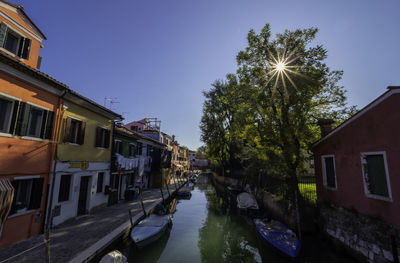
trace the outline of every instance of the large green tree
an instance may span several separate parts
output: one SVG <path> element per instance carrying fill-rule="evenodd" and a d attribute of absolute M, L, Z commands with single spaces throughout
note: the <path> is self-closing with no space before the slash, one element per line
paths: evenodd
<path fill-rule="evenodd" d="M 229 74 L 226 81 L 216 81 L 210 91 L 204 92 L 205 100 L 203 110 L 203 116 L 200 127 L 202 131 L 202 139 L 207 146 L 207 152 L 208 156 L 222 166 L 230 165 L 234 159 L 246 164 L 254 174 L 260 173 L 261 169 L 265 173 L 286 178 L 290 183 L 292 193 L 298 192 L 297 176 L 302 171 L 304 164 L 309 157 L 310 145 L 320 137 L 317 121 L 320 118 L 332 118 L 339 121 L 344 119 L 354 112 L 354 108 L 346 106 L 346 97 L 344 88 L 338 85 L 343 73 L 342 71 L 332 70 L 324 63 L 328 52 L 320 45 L 311 45 L 317 33 L 317 28 L 301 29 L 293 31 L 288 30 L 271 38 L 270 26 L 267 24 L 258 35 L 252 29 L 247 36 L 248 46 L 237 55 L 238 71 L 234 74 Z"/>

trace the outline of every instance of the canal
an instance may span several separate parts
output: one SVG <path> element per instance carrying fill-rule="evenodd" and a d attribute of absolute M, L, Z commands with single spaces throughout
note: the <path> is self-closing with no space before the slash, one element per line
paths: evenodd
<path fill-rule="evenodd" d="M 173 223 L 171 228 L 156 242 L 142 249 L 136 248 L 132 242 L 128 240 L 119 244 L 116 248 L 128 257 L 128 263 L 137 262 L 149 263 L 156 262 L 187 262 L 191 263 L 198 262 L 290 262 L 281 258 L 273 251 L 259 251 L 256 235 L 250 220 L 237 214 L 235 210 L 216 190 L 206 177 L 202 177 L 196 185 L 189 200 L 179 200 L 176 211 L 173 215 Z M 302 262 L 353 262 L 351 259 L 333 252 L 330 247 L 322 242 L 306 237 Z"/>

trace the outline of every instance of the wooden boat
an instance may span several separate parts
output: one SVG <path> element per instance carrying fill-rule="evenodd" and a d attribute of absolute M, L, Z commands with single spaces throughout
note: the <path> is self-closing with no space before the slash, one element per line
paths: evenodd
<path fill-rule="evenodd" d="M 169 214 L 165 215 L 161 215 L 151 214 L 150 216 L 144 219 L 137 224 L 139 225 L 134 226 L 130 234 L 131 239 L 137 246 L 137 247 L 141 248 L 149 244 L 154 242 L 160 238 L 164 233 L 168 226 L 171 222 L 171 217 Z"/>
<path fill-rule="evenodd" d="M 301 244 L 295 233 L 286 227 L 285 225 L 278 221 L 270 220 L 272 221 L 257 219 L 253 219 L 258 235 L 259 239 L 264 246 L 270 247 L 272 246 L 277 252 L 282 255 L 289 258 L 294 259 L 300 254 Z"/>
<path fill-rule="evenodd" d="M 252 194 L 245 192 L 243 192 L 237 195 L 237 206 L 240 211 L 244 212 L 253 211 L 255 212 L 259 210 L 259 207 L 255 198 Z"/>

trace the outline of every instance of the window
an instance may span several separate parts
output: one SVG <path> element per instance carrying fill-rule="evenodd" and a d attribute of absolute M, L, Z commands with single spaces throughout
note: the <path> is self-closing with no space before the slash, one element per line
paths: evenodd
<path fill-rule="evenodd" d="M 151 156 L 153 151 L 153 147 L 151 145 L 147 145 L 147 152 L 146 150 L 147 156 Z"/>
<path fill-rule="evenodd" d="M 123 145 L 122 142 L 123 141 L 115 140 L 114 144 L 115 152 L 121 154 L 122 154 Z"/>
<path fill-rule="evenodd" d="M 110 130 L 101 127 L 97 127 L 96 132 L 96 142 L 95 146 L 97 147 L 104 148 L 109 148 L 110 136 Z"/>
<path fill-rule="evenodd" d="M 31 44 L 31 40 L 27 38 L 25 38 L 16 32 L 14 31 L 8 26 L 4 23 L 1 23 L 0 28 L 0 47 L 1 47 L 14 54 L 24 59 L 28 59 L 29 57 L 30 48 Z"/>
<path fill-rule="evenodd" d="M 134 131 L 138 131 L 138 127 L 136 126 L 131 126 L 131 130 Z"/>
<path fill-rule="evenodd" d="M 65 174 L 61 176 L 60 183 L 59 194 L 58 198 L 58 202 L 68 201 L 69 199 L 70 191 L 71 179 L 72 175 L 70 174 Z"/>
<path fill-rule="evenodd" d="M 386 160 L 386 156 L 384 152 L 376 152 L 372 153 L 361 153 L 361 159 L 362 167 L 365 189 L 367 196 L 374 197 L 378 198 L 391 199 L 390 185 L 388 173 Z"/>
<path fill-rule="evenodd" d="M 67 142 L 81 145 L 84 144 L 85 130 L 86 122 L 68 117 L 66 120 L 65 124 L 64 137 L 64 142 Z"/>
<path fill-rule="evenodd" d="M 137 155 L 141 156 L 142 154 L 142 150 L 143 146 L 142 143 L 138 142 L 137 145 Z"/>
<path fill-rule="evenodd" d="M 43 187 L 44 178 L 35 178 L 33 179 L 20 179 L 22 180 L 17 179 L 12 182 L 15 191 L 14 193 L 14 197 L 11 210 L 10 215 L 20 212 L 40 208 L 42 199 Z"/>
<path fill-rule="evenodd" d="M 6 98 L 0 97 L 0 132 L 5 133 L 12 133 L 11 128 L 11 123 L 13 112 L 15 102 Z"/>
<path fill-rule="evenodd" d="M 100 172 L 98 173 L 97 186 L 97 193 L 99 193 L 103 191 L 104 174 L 104 172 Z"/>
<path fill-rule="evenodd" d="M 129 143 L 129 156 L 135 156 L 136 152 L 137 152 L 136 147 L 136 145 L 131 143 L 130 145 Z"/>
<path fill-rule="evenodd" d="M 321 157 L 322 159 L 322 165 L 323 179 L 323 183 L 326 188 L 331 189 L 337 189 L 336 181 L 335 168 L 334 156 L 332 155 L 326 155 Z"/>
<path fill-rule="evenodd" d="M 15 99 L 11 99 L 0 94 L 0 132 L 23 136 L 27 136 L 45 139 L 51 139 L 52 137 L 54 118 L 54 112 L 49 111 L 37 106 L 27 103 L 21 102 Z"/>

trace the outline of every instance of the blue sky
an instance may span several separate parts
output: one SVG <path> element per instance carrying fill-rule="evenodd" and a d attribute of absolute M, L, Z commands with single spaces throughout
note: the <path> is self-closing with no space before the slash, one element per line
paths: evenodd
<path fill-rule="evenodd" d="M 400 1 L 315 1 L 199 0 L 120 0 L 116 1 L 90 0 L 79 1 L 29 0 L 12 1 L 24 6 L 25 10 L 47 37 L 41 52 L 43 58 L 41 70 L 69 86 L 73 89 L 99 103 L 104 104 L 104 97 L 117 98 L 112 110 L 122 114 L 128 122 L 146 117 L 157 117 L 162 120 L 161 129 L 170 134 L 174 134 L 180 143 L 194 149 L 201 145 L 199 123 L 201 117 L 203 100 L 202 91 L 208 90 L 216 79 L 222 79 L 227 73 L 236 72 L 236 54 L 246 47 L 246 36 L 251 27 L 258 32 L 266 23 L 270 23 L 274 34 L 287 29 L 318 27 L 320 31 L 314 44 L 322 44 L 328 51 L 327 63 L 331 68 L 344 70 L 344 77 L 341 83 L 348 91 L 349 104 L 363 107 L 386 90 L 387 85 L 400 85 L 400 15 Z"/>

